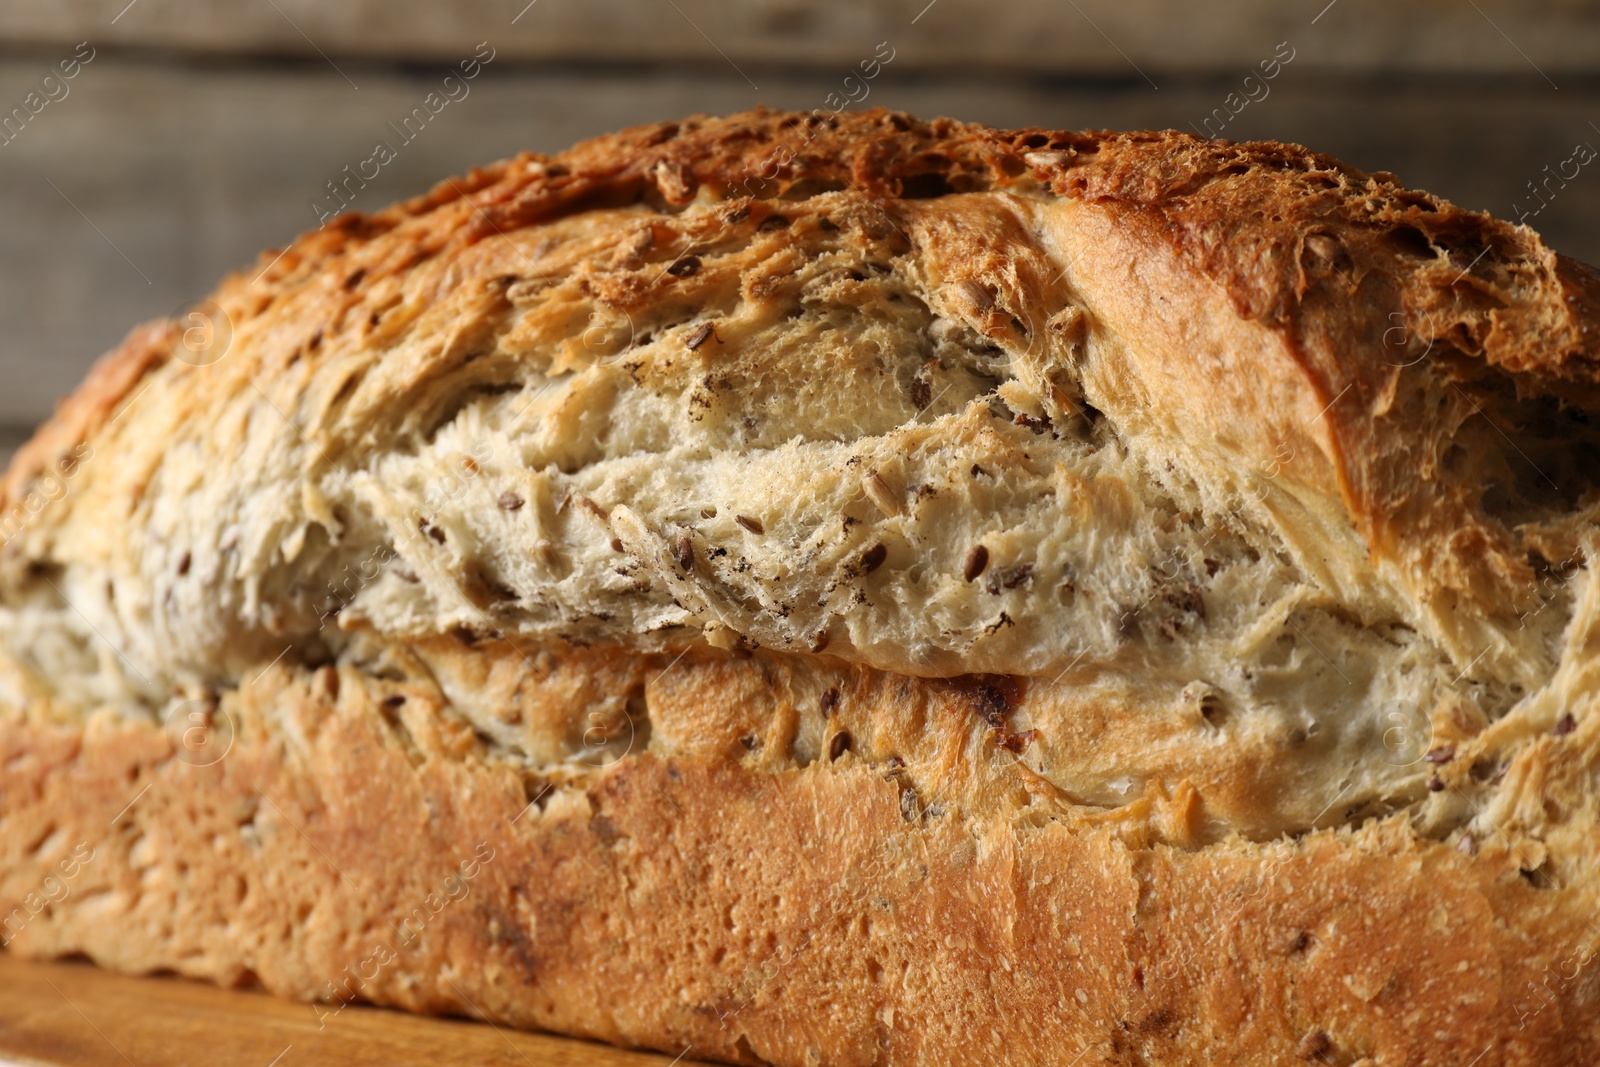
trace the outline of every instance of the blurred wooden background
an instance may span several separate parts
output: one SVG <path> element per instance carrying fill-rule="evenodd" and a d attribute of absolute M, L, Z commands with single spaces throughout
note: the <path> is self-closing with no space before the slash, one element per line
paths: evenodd
<path fill-rule="evenodd" d="M 838 103 L 858 62 L 894 51 L 861 102 L 1009 126 L 1198 128 L 1264 59 L 1294 55 L 1225 128 L 1226 137 L 1294 140 L 1507 218 L 1539 206 L 1527 188 L 1568 161 L 1579 143 L 1600 146 L 1600 0 L 1062 0 L 356 0 L 0 0 L 0 119 L 25 107 L 27 120 L 0 127 L 0 376 L 0 451 L 7 451 L 129 326 L 200 298 L 220 275 L 317 222 L 310 205 L 344 166 L 355 164 L 483 41 L 495 58 L 362 192 L 354 207 L 373 209 L 473 165 L 526 149 L 549 151 L 622 125 L 761 104 L 809 109 Z M 1561 252 L 1600 262 L 1600 166 L 1586 166 L 1529 221 Z M 94 56 L 70 81 L 42 81 L 83 42 Z"/>

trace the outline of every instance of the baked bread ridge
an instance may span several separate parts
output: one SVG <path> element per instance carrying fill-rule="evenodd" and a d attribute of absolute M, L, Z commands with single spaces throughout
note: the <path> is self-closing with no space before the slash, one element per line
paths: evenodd
<path fill-rule="evenodd" d="M 1280 1057 L 1291 1037 L 1330 1062 L 1449 1063 L 1482 1032 L 1505 1062 L 1586 1062 L 1596 1016 L 1586 974 L 1596 841 L 1592 782 L 1596 591 L 1591 575 L 1595 275 L 1518 229 L 1290 146 L 1207 143 L 1179 134 L 1006 133 L 873 111 L 829 120 L 759 112 L 650 127 L 483 169 L 373 217 L 345 217 L 225 283 L 213 300 L 233 344 L 213 362 L 181 349 L 181 323 L 136 330 L 18 457 L 4 483 L 15 528 L 0 561 L 7 825 L 4 894 L 22 900 L 79 839 L 49 820 L 68 792 L 122 791 L 122 779 L 61 762 L 62 751 L 156 751 L 133 777 L 183 800 L 183 724 L 194 707 L 238 734 L 221 767 L 294 779 L 327 860 L 381 872 L 362 845 L 392 801 L 305 747 L 349 714 L 358 744 L 406 749 L 418 766 L 381 780 L 426 807 L 457 807 L 446 789 L 555 777 L 586 796 L 691 768 L 710 797 L 815 788 L 817 832 L 870 815 L 887 788 L 919 848 L 1043 850 L 1036 879 L 1083 887 L 1051 908 L 1140 888 L 1094 958 L 1165 976 L 1202 943 L 1184 939 L 1182 909 L 1239 884 L 1357 955 L 1441 962 L 1434 934 L 1471 942 L 1468 1015 L 1431 974 L 1343 975 L 1356 1000 L 1296 1005 L 1277 956 L 1180 981 L 1146 1038 L 1115 981 L 1087 1019 L 1063 1022 L 1061 935 L 1043 936 L 1017 999 L 1062 1028 L 1040 1060 L 1092 1045 L 1115 1062 L 1208 1062 L 1181 1044 L 1203 1032 L 1208 1055 Z M 282 833 L 248 881 L 280 941 L 248 945 L 241 925 L 208 928 L 202 948 L 172 935 L 188 899 L 139 896 L 133 870 L 187 878 L 141 799 L 117 825 L 108 893 L 37 916 L 13 947 L 42 954 L 79 950 L 126 970 L 165 968 L 309 997 L 351 942 L 309 949 L 276 873 L 307 860 Z M 683 1024 L 646 1011 L 606 1030 L 615 990 L 574 976 L 594 953 L 568 898 L 541 899 L 524 884 L 564 975 L 531 982 L 601 1010 L 505 1005 L 481 975 L 423 994 L 361 982 L 360 996 L 677 1049 Z M 855 1016 L 795 1037 L 794 1006 L 828 996 L 820 976 L 717 1055 L 804 1063 L 813 1044 L 845 1063 L 873 1024 Z M 924 1039 L 884 1022 L 888 1062 L 946 1062 L 934 1006 L 955 1002 L 973 1019 L 1012 1018 L 997 1003 L 903 983 L 872 1001 Z M 1288 998 L 1283 1029 L 1227 1035 L 1236 990 L 1268 986 Z M 579 823 L 527 818 L 525 877 L 547 871 Z M 783 906 L 727 886 L 757 917 L 708 949 L 708 960 L 788 921 Z M 329 933 L 376 930 L 407 904 L 366 890 Z M 1471 932 L 1410 910 L 1423 883 L 1494 929 Z M 409 686 L 403 728 L 382 700 L 350 697 L 380 684 Z M 994 953 L 967 953 L 952 982 L 991 982 Z M 96 910 L 148 909 L 142 932 L 96 924 Z M 1317 871 L 1393 888 L 1363 902 Z M 660 899 L 665 924 L 699 922 L 693 901 Z M 645 815 L 635 795 L 587 832 Z M 708 848 L 747 844 L 708 815 Z M 496 915 L 450 936 L 481 949 Z M 1244 912 L 1238 929 L 1266 938 L 1269 919 Z M 901 885 L 905 908 L 945 898 Z M 1357 913 L 1383 936 L 1345 939 Z M 869 692 L 870 723 L 840 718 Z M 1312 873 L 1269 878 L 1279 859 Z"/>

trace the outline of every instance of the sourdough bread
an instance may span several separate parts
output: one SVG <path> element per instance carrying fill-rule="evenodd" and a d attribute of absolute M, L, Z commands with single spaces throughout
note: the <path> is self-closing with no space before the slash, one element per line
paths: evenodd
<path fill-rule="evenodd" d="M 879 111 L 823 116 L 759 111 L 646 127 L 481 169 L 373 216 L 346 214 L 227 280 L 193 318 L 137 328 L 19 454 L 4 481 L 8 536 L 0 560 L 0 901 L 10 950 L 241 983 L 308 1000 L 325 1026 L 354 998 L 744 1063 L 1587 1064 L 1600 1055 L 1599 913 L 1600 597 L 1590 565 L 1600 528 L 1600 276 L 1519 228 L 1291 145 L 1205 141 L 1180 133 L 1006 132 Z"/>

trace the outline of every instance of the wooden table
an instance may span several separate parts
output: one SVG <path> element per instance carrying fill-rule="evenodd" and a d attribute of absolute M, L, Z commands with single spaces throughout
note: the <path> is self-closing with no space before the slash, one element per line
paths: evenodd
<path fill-rule="evenodd" d="M 161 1067 L 204 1063 L 264 1067 L 300 1067 L 311 1064 L 386 1067 L 480 1065 L 518 1067 L 690 1067 L 692 1060 L 616 1049 L 587 1042 L 520 1032 L 471 1021 L 419 1017 L 376 1008 L 349 1006 L 320 1030 L 309 1007 L 254 991 L 226 990 L 179 978 L 133 978 L 112 974 L 81 962 L 37 963 L 0 952 L 0 1065 L 23 1064 L 32 1067 Z"/>

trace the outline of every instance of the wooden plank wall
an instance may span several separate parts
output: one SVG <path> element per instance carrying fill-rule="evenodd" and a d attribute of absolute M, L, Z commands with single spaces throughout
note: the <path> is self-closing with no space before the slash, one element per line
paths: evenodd
<path fill-rule="evenodd" d="M 110 44 L 217 55 L 363 56 L 379 60 L 450 60 L 479 40 L 490 38 L 506 57 L 520 60 L 703 63 L 851 65 L 866 42 L 890 38 L 906 49 L 900 65 L 940 74 L 974 70 L 1122 78 L 1135 65 L 1151 71 L 1215 73 L 1253 64 L 1262 48 L 1286 37 L 1317 41 L 1305 64 L 1329 70 L 1385 73 L 1403 71 L 1522 74 L 1534 63 L 1552 75 L 1591 70 L 1595 61 L 1598 0 L 1212 0 L 1206 3 L 1140 0 L 617 0 L 270 0 L 124 0 L 9 0 L 0 6 L 0 38 L 16 43 L 53 43 L 89 35 Z"/>
<path fill-rule="evenodd" d="M 846 75 L 875 54 L 894 56 L 870 82 L 847 87 L 864 102 L 1009 126 L 1198 128 L 1264 59 L 1293 55 L 1224 128 L 1226 137 L 1294 139 L 1504 217 L 1537 205 L 1526 188 L 1600 135 L 1600 0 L 1223 0 L 1207 4 L 1146 0 L 462 0 L 0 0 L 0 117 L 43 88 L 55 96 L 0 146 L 0 450 L 21 437 L 129 326 L 203 296 L 218 276 L 317 222 L 310 204 L 342 167 L 370 156 L 373 144 L 441 82 L 446 67 L 480 50 L 494 58 L 361 195 L 356 207 L 375 208 L 475 164 L 525 149 L 549 151 L 621 125 L 760 104 L 814 108 L 843 100 Z M 1528 221 L 1561 251 L 1600 263 L 1600 166 L 1587 167 Z M 94 55 L 70 80 L 41 81 L 77 52 Z"/>

